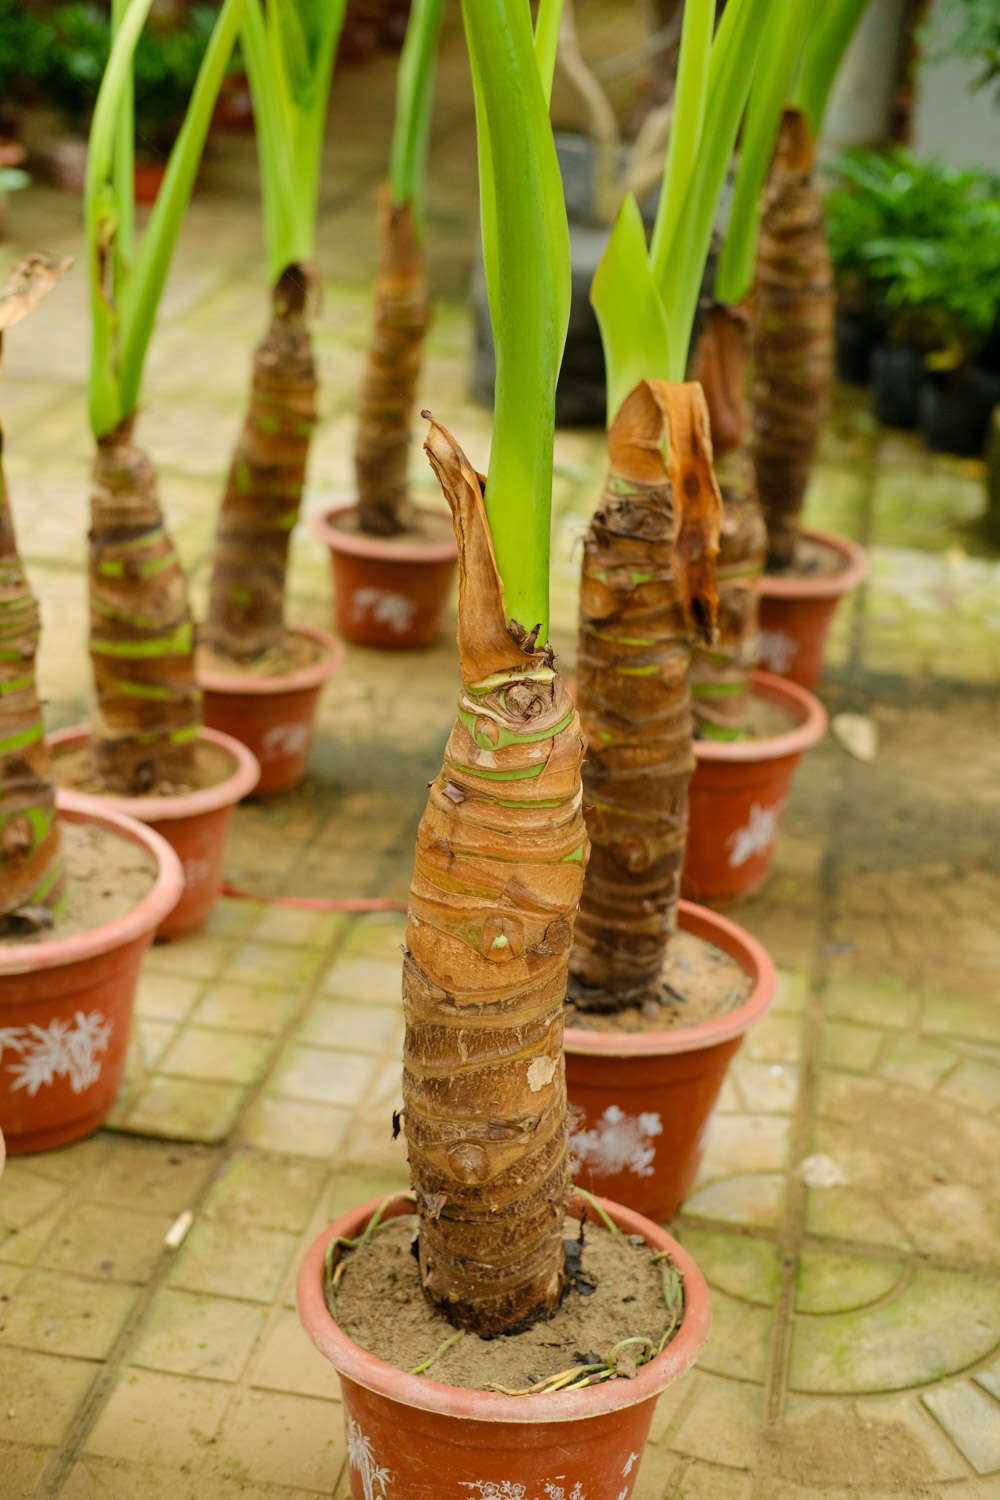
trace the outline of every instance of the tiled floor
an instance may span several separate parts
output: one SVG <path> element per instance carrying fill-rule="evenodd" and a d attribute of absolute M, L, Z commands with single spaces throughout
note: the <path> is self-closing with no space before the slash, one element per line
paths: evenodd
<path fill-rule="evenodd" d="M 676 1226 L 712 1283 L 715 1329 L 697 1369 L 662 1397 L 635 1493 L 637 1500 L 987 1500 L 1000 1496 L 1000 814 L 995 682 L 1000 656 L 1000 565 L 978 538 L 982 472 L 876 428 L 859 393 L 840 392 L 809 499 L 807 520 L 855 535 L 871 547 L 871 581 L 840 609 L 821 693 L 830 708 L 870 714 L 881 736 L 875 763 L 858 763 L 828 738 L 801 765 L 769 885 L 736 914 L 770 949 L 783 972 L 780 999 L 731 1069 L 699 1180 Z M 405 898 L 416 821 L 454 711 L 455 649 L 447 642 L 415 659 L 353 649 L 326 693 L 311 775 L 297 794 L 237 811 L 228 848 L 227 877 L 258 900 L 222 900 L 203 935 L 150 952 L 141 978 L 132 1069 L 108 1130 L 71 1148 L 10 1162 L 0 1186 L 0 1494 L 83 1500 L 255 1500 L 349 1494 L 336 1382 L 299 1330 L 291 1292 L 302 1249 L 337 1211 L 405 1183 L 403 1148 L 390 1132 L 399 1086 L 399 915 L 310 911 L 270 904 L 264 897 Z M 149 362 L 140 434 L 159 463 L 164 500 L 201 601 L 220 475 L 243 407 L 249 355 L 265 314 L 251 147 L 232 140 L 209 161 L 188 219 Z M 84 419 L 85 319 L 76 204 L 42 185 L 12 200 L 9 257 L 42 244 L 78 255 L 72 278 L 32 319 L 32 337 L 8 336 L 0 395 L 6 465 L 22 543 L 48 624 L 41 669 L 53 727 L 86 714 L 83 560 L 88 444 Z M 380 65 L 338 80 L 320 239 L 327 298 L 318 336 L 324 396 L 306 510 L 320 511 L 349 480 L 353 404 L 367 329 L 374 190 L 384 153 L 391 68 Z M 466 398 L 468 324 L 461 301 L 474 249 L 468 98 L 456 46 L 448 44 L 434 145 L 429 238 L 438 303 L 424 397 L 484 464 L 489 418 Z M 565 431 L 557 442 L 554 639 L 571 660 L 579 538 L 601 482 L 599 436 Z M 304 527 L 293 546 L 293 615 L 322 625 L 329 615 L 327 564 Z M 176 1250 L 164 1238 L 183 1213 L 192 1226 Z M 430 477 L 414 452 L 414 479 L 430 499 Z"/>

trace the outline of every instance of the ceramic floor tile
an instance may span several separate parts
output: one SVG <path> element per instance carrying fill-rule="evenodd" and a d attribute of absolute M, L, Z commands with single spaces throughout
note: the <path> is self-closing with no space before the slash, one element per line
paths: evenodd
<path fill-rule="evenodd" d="M 227 1462 L 254 1481 L 296 1485 L 329 1496 L 339 1476 L 346 1454 L 342 1411 L 339 1404 L 288 1394 L 252 1392 L 243 1394 L 228 1412 L 213 1453 L 223 1467 Z M 262 1409 L 267 1411 L 267 1425 L 261 1422 Z"/>
<path fill-rule="evenodd" d="M 158 1213 L 146 1214 L 115 1206 L 84 1203 L 64 1215 L 41 1256 L 41 1264 L 51 1270 L 61 1270 L 128 1283 L 143 1283 L 151 1277 L 164 1253 L 163 1238 L 171 1222 L 171 1216 Z"/>
<path fill-rule="evenodd" d="M 245 1227 L 234 1237 L 230 1225 L 224 1220 L 201 1219 L 196 1221 L 168 1274 L 167 1281 L 171 1287 L 268 1303 L 274 1299 L 297 1243 L 296 1236 L 280 1231 Z"/>
<path fill-rule="evenodd" d="M 290 1309 L 278 1309 L 255 1355 L 247 1375 L 249 1386 L 332 1400 L 340 1400 L 339 1379 L 331 1364 L 316 1350 L 303 1329 L 297 1312 Z"/>
<path fill-rule="evenodd" d="M 241 1121 L 239 1136 L 245 1144 L 273 1152 L 306 1156 L 328 1161 L 338 1154 L 349 1132 L 353 1116 L 351 1109 L 276 1097 L 262 1097 L 251 1107 Z"/>
<path fill-rule="evenodd" d="M 129 1363 L 155 1370 L 230 1382 L 239 1380 L 267 1314 L 263 1308 L 230 1298 L 183 1292 L 165 1286 L 155 1295 L 142 1326 L 129 1350 Z"/>
<path fill-rule="evenodd" d="M 203 1211 L 211 1218 L 225 1220 L 235 1225 L 251 1225 L 261 1228 L 286 1230 L 293 1233 L 302 1231 L 309 1221 L 327 1174 L 323 1164 L 268 1159 L 255 1152 L 242 1152 L 231 1160 L 214 1183 L 203 1205 Z"/>
<path fill-rule="evenodd" d="M 303 1000 L 301 994 L 293 990 L 256 989 L 242 984 L 212 981 L 191 1013 L 192 1024 L 223 1030 L 257 1034 L 273 1037 L 280 1035 Z"/>
<path fill-rule="evenodd" d="M 1000 1403 L 965 1381 L 925 1393 L 921 1399 L 978 1474 L 1000 1472 Z"/>
<path fill-rule="evenodd" d="M 270 1058 L 272 1045 L 267 1038 L 230 1031 L 218 1031 L 189 1023 L 180 1032 L 161 1060 L 160 1071 L 166 1075 L 242 1085 L 250 1085 L 262 1074 Z"/>
<path fill-rule="evenodd" d="M 19 1443 L 42 1446 L 57 1445 L 62 1441 L 78 1408 L 100 1375 L 101 1367 L 97 1362 L 4 1347 L 0 1349 L 0 1391 L 4 1392 L 4 1404 L 7 1430 L 16 1434 Z"/>
<path fill-rule="evenodd" d="M 10 1304 L 0 1316 L 3 1320 L 0 1340 L 3 1344 L 48 1353 L 91 1359 L 107 1358 L 136 1301 L 136 1289 L 117 1284 L 84 1279 L 67 1273 L 36 1271 L 21 1278 Z"/>
<path fill-rule="evenodd" d="M 253 929 L 253 942 L 269 942 L 297 947 L 302 946 L 320 950 L 325 949 L 346 926 L 351 919 L 345 914 L 281 907 L 276 905 L 264 907 Z"/>
<path fill-rule="evenodd" d="M 271 1078 L 268 1092 L 306 1101 L 344 1106 L 355 1105 L 362 1100 L 376 1070 L 375 1060 L 360 1054 L 342 1053 L 326 1048 L 292 1045 L 285 1050 Z"/>
<path fill-rule="evenodd" d="M 388 1007 L 377 1007 L 352 1004 L 348 1002 L 317 999 L 313 1001 L 295 1037 L 301 1043 L 381 1055 L 396 1034 L 402 1032 L 402 1014 Z"/>
<path fill-rule="evenodd" d="M 401 984 L 402 960 L 381 962 L 371 958 L 345 957 L 337 960 L 323 976 L 321 988 L 324 994 L 368 1005 L 401 1005 Z"/>
<path fill-rule="evenodd" d="M 126 1367 L 120 1374 L 114 1389 L 83 1446 L 86 1454 L 143 1462 L 143 1466 L 192 1465 L 203 1459 L 206 1445 L 215 1438 L 232 1395 L 231 1387 L 220 1382 L 194 1379 Z"/>
<path fill-rule="evenodd" d="M 176 1215 L 194 1202 L 218 1165 L 213 1153 L 203 1147 L 126 1139 L 116 1136 L 108 1136 L 109 1152 L 87 1185 L 86 1196 L 95 1201 L 132 1206 L 140 1202 L 145 1211 Z"/>
<path fill-rule="evenodd" d="M 0 1473 L 10 1496 L 29 1496 L 39 1492 L 40 1483 L 46 1470 L 56 1457 L 56 1448 L 20 1444 L 0 1440 Z"/>
<path fill-rule="evenodd" d="M 224 1140 L 233 1128 L 246 1096 L 246 1088 L 234 1084 L 156 1075 L 147 1083 L 131 1106 L 119 1127 L 135 1134 L 211 1144 Z"/>

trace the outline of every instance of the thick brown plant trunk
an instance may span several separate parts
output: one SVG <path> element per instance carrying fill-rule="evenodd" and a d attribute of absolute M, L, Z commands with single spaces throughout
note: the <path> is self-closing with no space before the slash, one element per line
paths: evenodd
<path fill-rule="evenodd" d="M 153 464 L 132 439 L 132 417 L 98 443 L 93 472 L 89 558 L 90 650 L 96 694 L 92 733 L 95 772 L 106 791 L 138 796 L 190 782 L 201 719 L 201 696 L 194 679 L 193 628 L 185 576 L 162 515 Z"/>
<path fill-rule="evenodd" d="M 35 677 L 35 660 L 40 632 L 39 610 L 18 554 L 5 478 L 0 464 L 0 810 L 0 937 L 51 925 L 64 903 L 66 888 L 53 786 Z"/>
<path fill-rule="evenodd" d="M 50 927 L 65 905 L 67 890 L 49 759 L 37 689 L 35 664 L 40 634 L 40 613 L 18 552 L 3 463 L 3 438 L 0 432 L 0 938 Z M 52 288 L 72 264 L 36 254 L 16 265 L 0 292 L 0 355 L 4 332 L 21 320 Z"/>
<path fill-rule="evenodd" d="M 405 1134 L 420 1219 L 419 1253 L 423 1282 L 430 1300 L 455 1324 L 488 1336 L 513 1331 L 554 1309 L 563 1289 L 562 1225 L 568 1184 L 568 1146 L 562 1036 L 568 958 L 587 851 L 580 787 L 581 736 L 577 713 L 554 667 L 553 655 L 508 623 L 481 496 L 481 482 L 449 434 L 435 423 L 425 446 L 453 512 L 460 549 L 459 642 L 463 682 L 457 718 L 419 828 L 407 931 L 403 988 L 406 1022 L 404 1077 Z"/>
<path fill-rule="evenodd" d="M 415 232 L 411 204 L 392 205 L 387 184 L 382 186 L 379 202 L 379 228 L 382 248 L 379 274 L 375 291 L 375 312 L 372 342 L 359 404 L 355 454 L 355 465 L 360 527 L 369 534 L 386 536 L 400 533 L 409 523 L 407 468 L 412 421 L 430 311 L 424 256 Z"/>
<path fill-rule="evenodd" d="M 768 530 L 768 568 L 785 568 L 793 561 L 800 517 L 818 439 L 828 408 L 833 376 L 834 320 L 834 282 L 821 205 L 813 178 L 814 148 L 806 121 L 798 111 L 786 110 L 766 191 L 758 245 L 756 290 L 753 305 L 753 454 L 758 491 Z"/>
<path fill-rule="evenodd" d="M 307 268 L 294 263 L 285 269 L 272 291 L 272 321 L 254 356 L 250 404 L 234 452 L 216 530 L 208 612 L 201 636 L 220 654 L 237 663 L 257 662 L 271 652 L 280 652 L 284 638 L 284 602 L 289 541 L 299 516 L 311 438 L 316 421 L 317 378 L 307 312 L 313 277 Z"/>
<path fill-rule="evenodd" d="M 572 998 L 583 1009 L 612 1010 L 658 998 L 664 954 L 675 922 L 687 827 L 687 789 L 693 765 L 689 664 L 693 636 L 712 637 L 716 607 L 714 563 L 718 547 L 721 503 L 713 472 L 707 410 L 700 386 L 642 382 L 624 402 L 609 432 L 609 471 L 602 499 L 586 537 L 582 573 L 577 677 L 579 710 L 587 749 L 584 770 L 585 815 L 592 846 L 571 960 Z"/>
<path fill-rule="evenodd" d="M 717 561 L 718 607 L 717 637 L 711 645 L 695 643 L 691 668 L 692 702 L 696 735 L 707 738 L 736 739 L 747 733 L 750 698 L 750 676 L 757 657 L 759 628 L 757 579 L 763 567 L 766 548 L 766 529 L 757 496 L 753 468 L 746 446 L 745 372 L 749 318 L 742 308 L 718 304 L 709 307 L 696 353 L 695 375 L 704 390 L 708 407 L 715 462 L 723 506 L 719 553 Z"/>

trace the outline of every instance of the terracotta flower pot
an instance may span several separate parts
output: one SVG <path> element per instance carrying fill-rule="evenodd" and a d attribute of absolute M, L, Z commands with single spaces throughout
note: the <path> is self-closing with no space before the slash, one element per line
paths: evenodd
<path fill-rule="evenodd" d="M 324 1255 L 337 1237 L 357 1237 L 380 1204 L 378 1199 L 348 1213 L 326 1229 L 307 1253 L 298 1280 L 298 1312 L 308 1335 L 341 1376 L 353 1500 L 448 1500 L 523 1496 L 525 1500 L 561 1495 L 570 1500 L 629 1500 L 658 1395 L 694 1363 L 709 1333 L 710 1309 L 707 1286 L 690 1256 L 657 1226 L 616 1204 L 603 1204 L 619 1227 L 670 1253 L 685 1281 L 685 1316 L 679 1332 L 660 1356 L 640 1368 L 634 1380 L 616 1380 L 578 1391 L 523 1397 L 456 1388 L 403 1372 L 364 1351 L 338 1328 L 323 1299 Z M 388 1207 L 387 1216 L 412 1212 L 412 1204 L 402 1196 Z"/>
<path fill-rule="evenodd" d="M 787 732 L 745 741 L 695 740 L 696 768 L 689 787 L 689 827 L 682 883 L 683 894 L 689 898 L 724 906 L 748 895 L 766 879 L 790 785 L 802 753 L 822 737 L 828 724 L 824 707 L 811 693 L 793 683 L 759 671 L 752 675 L 753 696 L 787 711 L 795 723 Z"/>
<path fill-rule="evenodd" d="M 183 868 L 184 888 L 179 900 L 157 929 L 157 938 L 176 938 L 197 930 L 207 921 L 219 889 L 226 832 L 233 808 L 257 783 L 260 768 L 251 752 L 236 739 L 204 727 L 201 737 L 227 754 L 233 768 L 225 780 L 211 786 L 179 795 L 132 797 L 66 791 L 67 805 L 95 811 L 109 810 L 133 817 L 162 835 L 176 852 Z M 60 750 L 79 750 L 89 741 L 90 726 L 78 725 L 51 734 L 47 739 L 53 755 L 54 773 L 58 781 Z"/>
<path fill-rule="evenodd" d="M 826 641 L 835 610 L 841 597 L 860 583 L 867 574 L 867 557 L 863 548 L 848 538 L 803 528 L 802 536 L 836 554 L 840 565 L 837 571 L 824 576 L 797 578 L 765 573 L 759 577 L 760 627 L 759 664 L 767 670 L 804 688 L 812 688 L 821 675 Z"/>
<path fill-rule="evenodd" d="M 344 665 L 344 646 L 324 632 L 311 627 L 292 627 L 288 633 L 313 641 L 322 653 L 312 662 L 289 672 L 271 676 L 257 676 L 250 672 L 225 672 L 198 664 L 197 679 L 203 691 L 203 718 L 206 726 L 240 741 L 253 753 L 261 769 L 255 790 L 257 794 L 285 791 L 297 786 L 304 776 L 311 751 L 320 691 L 327 679 Z"/>
<path fill-rule="evenodd" d="M 416 648 L 432 644 L 443 632 L 457 564 L 457 544 L 452 536 L 440 541 L 409 541 L 376 537 L 338 527 L 336 518 L 354 514 L 357 507 L 343 504 L 314 519 L 314 530 L 329 548 L 333 582 L 335 627 L 346 639 L 363 646 L 390 648 Z"/>
<path fill-rule="evenodd" d="M 183 874 L 176 854 L 159 834 L 112 809 L 96 811 L 78 806 L 71 793 L 58 793 L 61 820 L 77 823 L 96 823 L 150 852 L 159 867 L 153 886 L 131 912 L 85 933 L 66 937 L 55 936 L 29 944 L 0 943 L 0 1118 L 11 1155 L 63 1145 L 95 1130 L 113 1105 L 124 1069 L 134 996 L 141 959 L 157 928 L 177 902 L 183 888 Z"/>
<path fill-rule="evenodd" d="M 571 1134 L 575 1181 L 589 1191 L 609 1196 L 657 1222 L 672 1218 L 690 1191 L 701 1162 L 709 1119 L 731 1060 L 748 1028 L 767 1011 L 775 995 L 775 971 L 770 957 L 755 939 L 725 917 L 682 900 L 678 912 L 680 929 L 711 942 L 735 960 L 752 982 L 751 992 L 738 1008 L 705 1024 L 652 1032 L 628 1033 L 567 1027 L 565 1034 L 566 1078 L 571 1109 L 580 1113 Z"/>

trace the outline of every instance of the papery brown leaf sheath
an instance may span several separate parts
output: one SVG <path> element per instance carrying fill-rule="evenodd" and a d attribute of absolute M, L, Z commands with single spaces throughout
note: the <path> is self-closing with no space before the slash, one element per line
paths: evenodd
<path fill-rule="evenodd" d="M 402 979 L 406 1027 L 403 1091 L 405 1135 L 420 1220 L 419 1252 L 423 1283 L 430 1299 L 455 1325 L 489 1335 L 514 1331 L 555 1308 L 563 1286 L 562 1224 L 569 1178 L 562 1034 L 568 958 L 587 850 L 580 786 L 581 736 L 577 714 L 557 674 L 550 649 L 527 649 L 509 632 L 481 495 L 481 481 L 450 435 L 435 423 L 425 445 L 455 517 L 461 580 L 459 627 L 463 682 L 457 717 L 419 827 Z"/>
<path fill-rule="evenodd" d="M 365 532 L 385 536 L 397 534 L 409 524 L 407 465 L 413 415 L 426 335 L 431 316 L 423 251 L 415 233 L 411 204 L 392 205 L 388 184 L 383 184 L 379 196 L 380 268 L 375 290 L 374 332 L 359 403 L 354 457 L 360 528 Z"/>
<path fill-rule="evenodd" d="M 294 263 L 285 269 L 272 291 L 272 321 L 254 356 L 250 404 L 234 451 L 216 529 L 208 611 L 201 635 L 216 652 L 238 663 L 249 663 L 282 646 L 284 631 L 284 601 L 289 541 L 299 516 L 311 438 L 317 417 L 317 379 L 307 308 L 315 277 L 309 268 Z"/>
<path fill-rule="evenodd" d="M 194 678 L 192 622 L 185 575 L 163 519 L 153 465 L 144 451 L 132 443 L 132 417 L 98 442 L 93 472 L 89 558 L 90 652 L 97 698 L 91 729 L 95 770 L 106 791 L 130 795 L 145 795 L 163 783 L 187 782 L 192 775 L 194 747 L 201 723 L 201 695 Z"/>
<path fill-rule="evenodd" d="M 578 705 L 587 749 L 583 775 L 586 822 L 592 846 L 571 960 L 572 998 L 583 1009 L 614 1010 L 658 994 L 663 959 L 675 919 L 687 824 L 687 787 L 694 765 L 688 672 L 692 637 L 712 635 L 716 609 L 714 570 L 722 506 L 712 467 L 707 408 L 699 385 L 641 382 L 624 402 L 609 432 L 609 471 L 602 499 L 586 537 L 582 572 L 577 680 Z"/>
<path fill-rule="evenodd" d="M 796 110 L 786 110 L 765 196 L 758 245 L 756 288 L 753 303 L 753 454 L 758 491 L 768 530 L 768 568 L 785 567 L 793 560 L 799 520 L 819 434 L 827 413 L 833 376 L 834 320 L 834 283 L 821 205 L 813 179 L 813 148 L 805 118 Z"/>
<path fill-rule="evenodd" d="M 735 738 L 747 729 L 750 676 L 757 657 L 759 625 L 757 578 L 763 567 L 767 539 L 763 516 L 757 499 L 753 467 L 745 445 L 746 427 L 745 381 L 749 318 L 744 308 L 715 303 L 708 308 L 696 355 L 694 373 L 706 392 L 716 469 L 723 505 L 719 555 L 717 561 L 718 605 L 717 637 L 712 644 L 694 643 L 691 665 L 692 705 L 696 735 L 719 738 Z"/>

